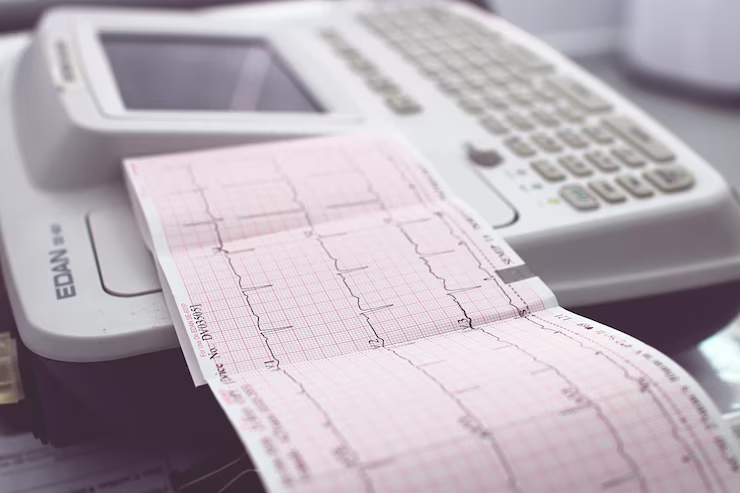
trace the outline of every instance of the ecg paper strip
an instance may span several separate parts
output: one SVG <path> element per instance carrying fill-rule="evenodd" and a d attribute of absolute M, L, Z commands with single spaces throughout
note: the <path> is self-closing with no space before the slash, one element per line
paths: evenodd
<path fill-rule="evenodd" d="M 393 140 L 374 137 L 346 139 L 323 139 L 171 156 L 131 161 L 126 169 L 148 222 L 160 224 L 151 236 L 168 283 L 195 348 L 195 354 L 204 377 L 227 377 L 241 372 L 338 355 L 417 339 L 519 315 L 520 311 L 556 306 L 551 293 L 536 277 L 506 284 L 497 276 L 496 270 L 522 264 L 521 260 L 487 228 L 474 222 L 449 202 L 413 157 Z"/>
<path fill-rule="evenodd" d="M 529 277 L 520 259 L 487 227 L 447 199 L 417 158 L 394 138 L 374 136 L 349 136 L 131 160 L 125 165 L 134 200 L 174 301 L 173 317 L 181 316 L 200 369 L 247 447 L 270 491 L 505 491 L 515 493 L 541 491 L 613 491 L 732 492 L 740 488 L 737 444 L 702 389 L 671 360 L 633 338 L 560 309 L 540 279 Z"/>

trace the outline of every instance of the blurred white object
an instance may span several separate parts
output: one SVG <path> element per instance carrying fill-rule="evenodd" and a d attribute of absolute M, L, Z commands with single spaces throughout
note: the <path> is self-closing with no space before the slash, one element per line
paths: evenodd
<path fill-rule="evenodd" d="M 612 50 L 618 46 L 620 23 L 622 17 L 624 2 L 620 0 L 482 0 L 483 3 L 500 15 L 525 30 L 534 34 L 568 56 L 584 56 L 604 53 Z"/>
<path fill-rule="evenodd" d="M 740 30 L 737 25 L 740 18 L 740 2 L 735 0 L 632 0 L 628 10 L 625 29 L 624 47 L 627 58 L 633 67 L 644 73 L 677 82 L 682 85 L 730 95 L 740 95 L 740 57 L 737 52 L 740 47 Z"/>

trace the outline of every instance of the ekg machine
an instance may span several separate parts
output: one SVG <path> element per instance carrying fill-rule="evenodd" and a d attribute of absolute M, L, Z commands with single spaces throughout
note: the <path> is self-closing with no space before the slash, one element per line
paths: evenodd
<path fill-rule="evenodd" d="M 125 406 L 130 419 L 165 420 L 176 401 L 151 407 L 156 398 L 140 381 L 165 381 L 173 388 L 194 392 L 178 351 L 175 336 L 152 259 L 137 231 L 122 181 L 122 157 L 371 129 L 396 129 L 418 148 L 453 190 L 495 227 L 554 291 L 562 305 L 670 351 L 689 346 L 731 321 L 740 306 L 740 206 L 731 188 L 712 167 L 650 117 L 551 48 L 499 18 L 463 3 L 414 4 L 402 7 L 362 2 L 333 3 L 312 1 L 190 13 L 97 9 L 61 9 L 46 15 L 33 36 L 14 36 L 0 42 L 0 157 L 4 187 L 0 199 L 3 268 L 21 338 L 33 354 L 40 393 L 58 394 L 71 387 L 68 407 L 51 415 L 115 416 L 115 406 Z M 115 397 L 100 399 L 102 388 L 116 388 Z"/>

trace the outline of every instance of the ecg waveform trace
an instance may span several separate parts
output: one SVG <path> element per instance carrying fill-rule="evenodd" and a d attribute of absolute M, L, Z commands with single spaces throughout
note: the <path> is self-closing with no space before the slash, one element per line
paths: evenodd
<path fill-rule="evenodd" d="M 129 162 L 127 169 L 135 199 L 141 202 L 156 251 L 186 327 L 201 370 L 255 460 L 270 491 L 485 491 L 732 492 L 738 488 L 737 446 L 699 386 L 667 357 L 619 332 L 556 307 L 552 295 L 536 277 L 505 283 L 496 271 L 524 265 L 501 239 L 449 201 L 413 156 L 391 138 L 370 136 L 326 139 L 151 158 Z"/>
<path fill-rule="evenodd" d="M 406 156 L 375 140 L 347 149 L 302 144 L 278 154 L 252 154 L 246 159 L 164 160 L 157 166 L 137 166 L 137 173 L 154 185 L 143 192 L 155 203 L 171 253 L 186 287 L 191 304 L 200 306 L 199 313 L 210 327 L 200 359 L 208 367 L 215 351 L 228 374 L 381 347 L 501 319 L 544 307 L 545 302 L 525 283 L 517 291 L 499 280 L 494 271 L 509 265 L 479 236 L 472 235 L 469 220 L 447 201 L 427 174 Z"/>

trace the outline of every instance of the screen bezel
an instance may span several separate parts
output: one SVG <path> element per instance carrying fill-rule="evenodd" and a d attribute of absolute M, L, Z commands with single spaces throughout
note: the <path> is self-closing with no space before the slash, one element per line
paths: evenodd
<path fill-rule="evenodd" d="M 339 122 L 356 121 L 362 119 L 356 105 L 337 87 L 329 83 L 324 71 L 315 59 L 307 54 L 304 47 L 283 30 L 278 37 L 276 29 L 264 29 L 233 23 L 223 23 L 213 19 L 200 19 L 195 22 L 183 19 L 150 18 L 148 23 L 144 23 L 125 17 L 114 19 L 102 19 L 95 22 L 82 22 L 75 26 L 74 43 L 82 63 L 87 84 L 96 104 L 104 115 L 112 118 L 159 121 L 233 121 L 280 122 L 288 120 L 294 123 L 314 123 L 317 118 Z M 102 43 L 102 37 L 107 35 L 152 37 L 163 36 L 184 37 L 207 40 L 248 41 L 257 39 L 268 44 L 283 63 L 284 67 L 323 111 L 318 113 L 295 112 L 195 111 L 183 111 L 139 110 L 126 108 L 121 98 L 113 71 Z"/>

